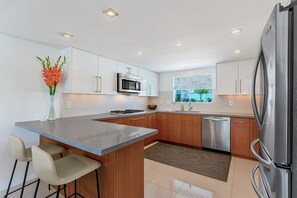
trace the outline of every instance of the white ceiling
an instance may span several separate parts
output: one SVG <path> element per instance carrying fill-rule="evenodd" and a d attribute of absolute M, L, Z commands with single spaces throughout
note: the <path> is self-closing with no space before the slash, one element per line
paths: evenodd
<path fill-rule="evenodd" d="M 275 4 L 281 2 L 285 5 L 289 0 L 0 0 L 0 33 L 35 41 L 74 47 L 78 48 L 158 72 L 177 70 L 188 68 L 212 66 L 219 62 L 240 59 L 255 58 L 258 52 L 260 36 L 263 28 Z M 103 15 L 102 11 L 110 7 L 117 11 L 120 15 L 116 18 L 110 19 Z M 59 34 L 63 32 L 67 32 L 76 36 L 70 40 L 64 40 Z M 230 31 L 234 28 L 240 28 L 244 31 L 237 36 L 231 36 Z M 237 48 L 243 52 L 239 56 L 233 53 Z M 143 51 L 143 56 L 135 55 L 137 51 Z M 184 44 L 179 47 L 175 46 L 176 41 Z"/>

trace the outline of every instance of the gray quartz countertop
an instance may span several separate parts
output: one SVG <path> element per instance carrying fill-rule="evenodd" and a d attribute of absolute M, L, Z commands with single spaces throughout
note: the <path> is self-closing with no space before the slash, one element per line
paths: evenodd
<path fill-rule="evenodd" d="M 161 110 L 150 110 L 139 113 L 127 114 L 113 114 L 113 115 L 108 113 L 104 114 L 99 114 L 98 116 L 98 120 L 102 120 L 113 119 L 117 118 L 133 116 L 149 114 L 158 112 L 163 113 L 164 113 L 185 114 L 207 116 L 225 116 L 229 117 L 248 118 L 254 118 L 254 116 L 253 114 L 245 113 L 241 113 L 223 112 L 212 112 L 198 111 L 192 110 L 194 111 L 188 111 L 170 110 L 163 110 L 159 109 Z"/>
<path fill-rule="evenodd" d="M 94 115 L 73 117 L 56 119 L 55 121 L 38 121 L 18 122 L 14 124 L 17 126 L 41 135 L 69 145 L 83 150 L 97 155 L 104 155 L 111 152 L 119 149 L 139 141 L 158 133 L 157 130 L 138 127 L 127 126 L 123 125 L 101 122 L 96 120 L 115 118 L 113 115 L 98 114 L 100 115 Z"/>

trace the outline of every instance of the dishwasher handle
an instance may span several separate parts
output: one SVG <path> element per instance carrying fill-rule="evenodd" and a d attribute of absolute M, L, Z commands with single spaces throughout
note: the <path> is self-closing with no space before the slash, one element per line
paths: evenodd
<path fill-rule="evenodd" d="M 228 119 L 220 118 L 204 117 L 206 118 L 202 118 L 205 120 L 218 121 L 230 121 Z"/>

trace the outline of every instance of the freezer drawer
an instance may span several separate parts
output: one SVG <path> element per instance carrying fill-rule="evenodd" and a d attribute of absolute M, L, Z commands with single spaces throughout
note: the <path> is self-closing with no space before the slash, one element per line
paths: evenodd
<path fill-rule="evenodd" d="M 206 116 L 202 116 L 202 147 L 207 148 L 224 151 L 226 152 L 230 152 L 230 117 L 207 116 Z"/>

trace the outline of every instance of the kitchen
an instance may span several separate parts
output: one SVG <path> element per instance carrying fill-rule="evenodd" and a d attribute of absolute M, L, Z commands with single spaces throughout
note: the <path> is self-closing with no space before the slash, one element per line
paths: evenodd
<path fill-rule="evenodd" d="M 270 153 L 270 147 L 258 154 L 260 148 L 256 140 L 273 142 L 275 139 L 264 139 L 265 129 L 263 118 L 266 110 L 267 118 L 274 116 L 273 103 L 263 112 L 262 108 L 268 100 L 269 94 L 261 86 L 270 80 L 265 73 L 265 62 L 270 63 L 261 52 L 258 60 L 260 44 L 266 47 L 265 36 L 262 37 L 264 44 L 260 42 L 262 32 L 274 7 L 280 1 L 248 2 L 232 2 L 227 14 L 218 23 L 215 16 L 205 24 L 202 15 L 209 16 L 203 7 L 213 7 L 220 14 L 224 13 L 220 8 L 224 3 L 215 6 L 210 2 L 192 2 L 187 5 L 177 0 L 167 14 L 174 19 L 159 15 L 149 16 L 147 6 L 159 13 L 166 7 L 165 3 L 159 8 L 145 2 L 133 2 L 133 6 L 115 2 L 87 3 L 77 2 L 71 5 L 74 20 L 61 8 L 70 6 L 68 1 L 62 3 L 55 16 L 43 24 L 47 16 L 41 17 L 45 5 L 32 0 L 26 3 L 17 1 L 1 2 L 0 55 L 2 91 L 1 102 L 1 148 L 0 195 L 5 196 L 10 185 L 9 193 L 18 188 L 22 187 L 26 163 L 18 163 L 12 182 L 10 180 L 16 157 L 10 151 L 11 142 L 8 141 L 11 133 L 22 138 L 27 148 L 34 145 L 50 143 L 65 148 L 67 155 L 57 160 L 67 160 L 71 154 L 81 154 L 99 163 L 99 184 L 86 185 L 94 179 L 95 173 L 77 180 L 77 191 L 85 197 L 94 197 L 98 190 L 102 197 L 255 197 L 293 197 L 294 188 L 287 188 L 280 190 L 278 184 L 269 186 L 269 182 L 279 181 L 289 182 L 287 163 L 276 162 L 275 165 L 263 153 Z M 43 197 L 56 192 L 54 188 L 48 189 L 46 180 L 36 171 L 33 153 L 33 168 L 30 164 L 26 181 L 34 183 L 6 197 L 19 197 L 22 192 L 24 197 L 34 197 L 35 189 L 38 197 Z M 48 55 L 52 64 L 61 55 L 62 78 L 58 85 L 56 94 L 50 97 L 41 72 Z M 272 179 L 269 170 L 276 166 L 287 173 L 281 172 L 278 180 Z M 61 197 L 67 192 L 68 197 L 74 191 L 72 180 L 69 186 L 60 189 Z M 239 11 L 242 3 L 251 8 L 257 7 L 253 16 L 247 11 Z M 180 25 L 179 31 L 168 33 L 167 28 L 174 31 L 174 27 L 166 23 L 173 20 Z M 288 95 L 285 89 L 278 88 L 279 100 L 284 101 Z M 81 6 L 97 16 L 84 14 L 80 17 Z M 285 117 L 288 121 L 291 117 L 279 114 L 280 123 L 285 123 Z M 193 16 L 204 29 L 193 26 Z M 137 25 L 144 22 L 148 23 L 137 33 Z M 289 143 L 277 136 L 283 141 L 281 145 L 291 147 Z M 56 3 L 45 2 L 52 10 Z M 276 85 L 286 87 L 279 78 Z M 99 29 L 92 29 L 94 24 L 101 25 Z M 16 9 L 22 20 L 14 16 Z M 201 13 L 188 12 L 199 8 Z M 256 64 L 259 68 L 256 76 L 254 72 Z M 267 175 L 269 181 L 263 181 L 263 175 Z M 285 8 L 289 1 L 281 1 Z M 152 24 L 152 20 L 159 20 L 159 23 Z M 50 111 L 51 99 L 54 111 Z M 265 165 L 257 166 L 257 160 Z M 279 13 L 286 13 L 288 7 Z M 250 177 L 251 172 L 255 172 L 255 176 Z M 97 38 L 95 31 L 102 36 Z M 95 17 L 98 21 L 88 20 Z M 120 28 L 124 32 L 117 34 Z M 41 57 L 41 63 L 35 56 Z M 181 13 L 174 13 L 175 8 Z M 30 9 L 37 12 L 30 14 Z M 129 9 L 134 14 L 127 14 Z M 289 107 L 284 103 L 283 109 Z M 278 44 L 278 50 L 283 49 Z M 213 24 L 218 25 L 215 30 Z"/>

